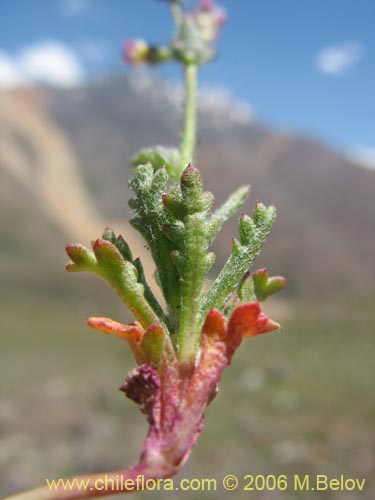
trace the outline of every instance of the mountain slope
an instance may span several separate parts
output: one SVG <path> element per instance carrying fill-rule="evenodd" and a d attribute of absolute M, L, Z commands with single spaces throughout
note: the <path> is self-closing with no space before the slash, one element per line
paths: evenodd
<path fill-rule="evenodd" d="M 76 90 L 41 89 L 1 95 L 0 104 L 0 193 L 2 248 L 3 257 L 0 270 L 7 278 L 1 283 L 21 283 L 23 274 L 17 274 L 17 268 L 41 269 L 48 261 L 50 271 L 45 278 L 45 286 L 50 281 L 55 286 L 65 280 L 52 271 L 56 260 L 64 259 L 61 249 L 63 241 L 75 239 L 85 243 L 98 236 L 105 225 L 110 224 L 130 235 L 130 228 L 124 221 L 130 216 L 127 201 L 131 195 L 127 187 L 127 180 L 131 175 L 130 158 L 140 147 L 160 143 L 176 145 L 181 114 L 179 110 L 180 95 L 171 86 L 151 77 L 138 84 L 134 76 L 109 78 Z M 254 121 L 240 105 L 203 94 L 201 98 L 204 111 L 201 115 L 197 165 L 203 172 L 206 188 L 212 190 L 220 203 L 240 184 L 252 184 L 251 202 L 246 209 L 258 199 L 278 206 L 279 218 L 259 260 L 258 266 L 266 264 L 273 273 L 284 274 L 289 277 L 289 293 L 296 297 L 322 298 L 338 294 L 349 294 L 370 289 L 373 240 L 371 217 L 374 191 L 374 173 L 361 169 L 327 147 L 304 138 L 273 131 Z M 232 221 L 215 243 L 218 264 L 222 263 L 230 252 L 231 237 L 237 235 L 236 221 Z M 136 245 L 136 255 L 146 253 L 141 240 L 131 232 L 132 245 Z M 14 232 L 14 221 L 25 230 Z"/>

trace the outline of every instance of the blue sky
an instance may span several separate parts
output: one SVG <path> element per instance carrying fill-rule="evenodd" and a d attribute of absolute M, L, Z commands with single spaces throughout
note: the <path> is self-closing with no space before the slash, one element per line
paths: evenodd
<path fill-rule="evenodd" d="M 220 58 L 203 69 L 201 77 L 203 82 L 229 89 L 237 98 L 249 103 L 256 117 L 271 125 L 308 134 L 345 151 L 356 151 L 371 159 L 375 156 L 375 2 L 371 0 L 221 0 L 220 4 L 228 10 L 229 19 L 220 39 Z M 64 84 L 64 67 L 68 83 L 105 72 L 122 72 L 130 70 L 121 63 L 121 45 L 126 38 L 141 37 L 155 43 L 168 41 L 173 26 L 165 3 L 157 0 L 0 0 L 0 84 L 20 80 L 49 79 L 45 65 L 55 74 L 50 83 Z M 179 69 L 169 63 L 155 71 L 174 79 L 179 78 Z M 55 53 L 54 63 L 48 62 Z"/>

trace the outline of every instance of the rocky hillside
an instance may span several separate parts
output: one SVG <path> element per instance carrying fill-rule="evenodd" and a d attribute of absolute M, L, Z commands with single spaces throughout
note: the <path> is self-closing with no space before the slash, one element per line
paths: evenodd
<path fill-rule="evenodd" d="M 135 254 L 147 256 L 143 243 L 125 222 L 129 216 L 127 179 L 132 175 L 128 160 L 138 148 L 159 143 L 177 144 L 182 92 L 172 86 L 142 74 L 133 76 L 108 78 L 78 89 L 29 89 L 0 93 L 0 253 L 1 293 L 24 288 L 52 293 L 68 291 L 72 285 L 63 272 L 63 242 L 75 240 L 88 244 L 108 224 L 124 232 L 135 248 Z M 203 172 L 207 188 L 216 193 L 218 204 L 240 184 L 253 184 L 251 200 L 246 209 L 258 199 L 278 206 L 279 218 L 257 265 L 267 265 L 273 273 L 289 276 L 289 294 L 295 297 L 328 298 L 338 294 L 349 294 L 370 289 L 374 233 L 371 218 L 374 194 L 374 173 L 358 167 L 324 145 L 268 128 L 254 121 L 244 107 L 224 96 L 206 91 L 202 94 L 197 165 Z M 236 235 L 236 222 L 232 221 L 215 243 L 217 262 L 222 263 L 229 253 L 231 237 Z"/>

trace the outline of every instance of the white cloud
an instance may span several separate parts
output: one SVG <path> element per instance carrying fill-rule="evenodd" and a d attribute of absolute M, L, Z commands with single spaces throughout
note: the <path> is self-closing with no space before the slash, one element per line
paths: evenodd
<path fill-rule="evenodd" d="M 72 50 L 62 43 L 53 41 L 48 41 L 27 48 L 20 54 L 19 62 L 27 77 L 33 80 L 60 86 L 73 86 L 80 83 L 83 78 L 83 72 L 79 62 Z"/>
<path fill-rule="evenodd" d="M 42 83 L 57 86 L 69 87 L 78 85 L 83 81 L 84 75 L 83 69 L 73 50 L 66 45 L 60 42 L 51 40 L 42 42 L 26 47 L 17 56 L 12 56 L 3 52 L 0 55 L 0 87 L 13 87 L 36 83 Z"/>
<path fill-rule="evenodd" d="M 19 69 L 17 65 L 11 57 L 4 52 L 0 50 L 0 87 L 12 87 L 25 85 L 26 81 Z"/>
<path fill-rule="evenodd" d="M 344 74 L 348 69 L 359 62 L 363 57 L 363 47 L 358 42 L 352 41 L 346 41 L 339 44 L 323 48 L 318 53 L 316 57 L 316 66 L 322 73 L 335 76 Z"/>
<path fill-rule="evenodd" d="M 87 0 L 63 0 L 62 3 L 62 14 L 74 17 L 74 16 L 78 16 L 82 14 L 88 10 L 89 6 L 89 1 Z"/>
<path fill-rule="evenodd" d="M 357 145 L 350 149 L 348 156 L 350 160 L 358 164 L 363 167 L 371 170 L 375 170 L 375 146 L 371 146 Z"/>

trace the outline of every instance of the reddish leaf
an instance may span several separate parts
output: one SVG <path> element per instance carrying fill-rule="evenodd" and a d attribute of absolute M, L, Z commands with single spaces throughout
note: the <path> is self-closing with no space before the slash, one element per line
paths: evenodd
<path fill-rule="evenodd" d="M 279 324 L 268 318 L 262 311 L 259 302 L 251 302 L 242 304 L 235 309 L 232 314 L 228 323 L 228 337 L 235 336 L 239 334 L 243 337 L 251 337 L 276 330 L 280 328 Z"/>
<path fill-rule="evenodd" d="M 226 332 L 226 328 L 225 319 L 223 315 L 219 310 L 215 309 L 211 309 L 208 313 L 202 330 L 202 334 L 208 337 L 225 339 Z"/>
<path fill-rule="evenodd" d="M 106 334 L 113 334 L 122 339 L 135 342 L 140 342 L 143 336 L 143 328 L 137 321 L 132 324 L 126 325 L 116 321 L 109 318 L 101 317 L 92 317 L 87 320 L 88 327 L 89 326 L 92 328 L 100 331 Z"/>

